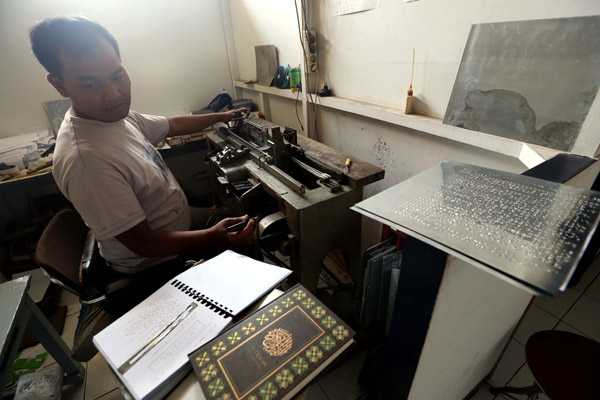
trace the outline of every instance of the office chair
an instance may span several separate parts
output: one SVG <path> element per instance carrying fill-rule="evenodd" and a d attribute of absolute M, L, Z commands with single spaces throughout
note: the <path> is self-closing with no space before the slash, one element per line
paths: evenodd
<path fill-rule="evenodd" d="M 528 400 L 536 400 L 541 392 L 555 400 L 567 400 L 574 399 L 583 400 L 600 399 L 600 343 L 588 338 L 569 332 L 548 330 L 537 332 L 528 339 L 525 349 L 527 363 L 535 379 L 533 385 L 524 388 L 506 387 L 489 389 L 492 394 L 509 393 L 528 395 Z"/>
<path fill-rule="evenodd" d="M 35 256 L 37 262 L 51 282 L 77 295 L 83 305 L 97 305 L 110 313 L 112 311 L 110 299 L 129 286 L 134 282 L 136 278 L 128 278 L 114 279 L 114 274 L 100 255 L 93 235 L 75 210 L 71 209 L 63 209 L 53 217 L 44 230 L 37 244 Z"/>
<path fill-rule="evenodd" d="M 125 276 L 110 268 L 100 254 L 94 236 L 75 209 L 65 209 L 56 214 L 45 228 L 38 242 L 35 256 L 38 264 L 52 282 L 77 295 L 83 305 L 96 305 L 116 317 L 120 316 L 152 293 L 170 279 L 194 263 L 189 264 L 182 262 L 180 257 L 166 262 L 157 267 L 144 272 Z"/>
<path fill-rule="evenodd" d="M 64 209 L 57 213 L 47 225 L 38 241 L 35 254 L 36 261 L 51 282 L 77 295 L 82 306 L 73 345 L 72 358 L 79 361 L 89 361 L 97 352 L 92 342 L 93 336 L 134 305 L 137 300 L 133 295 L 138 277 L 118 277 L 100 255 L 94 236 L 76 211 L 72 209 Z"/>

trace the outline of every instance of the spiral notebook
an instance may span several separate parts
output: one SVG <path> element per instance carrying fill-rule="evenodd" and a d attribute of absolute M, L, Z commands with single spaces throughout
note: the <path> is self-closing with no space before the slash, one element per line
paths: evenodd
<path fill-rule="evenodd" d="M 93 337 L 93 342 L 115 373 L 135 399 L 160 398 L 166 394 L 186 375 L 190 368 L 187 358 L 188 354 L 220 333 L 231 321 L 233 317 L 249 306 L 290 274 L 289 270 L 257 261 L 229 250 L 212 259 L 189 269 L 172 279 L 144 301 Z"/>

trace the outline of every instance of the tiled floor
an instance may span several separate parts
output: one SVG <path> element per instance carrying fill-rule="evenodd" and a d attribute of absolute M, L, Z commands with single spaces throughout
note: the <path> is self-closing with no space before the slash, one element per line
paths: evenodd
<path fill-rule="evenodd" d="M 576 333 L 600 341 L 600 257 L 594 263 L 585 273 L 581 280 L 575 287 L 568 289 L 551 300 L 535 298 L 523 317 L 506 350 L 500 360 L 487 385 L 482 386 L 472 399 L 481 400 L 526 399 L 525 395 L 499 395 L 495 397 L 489 393 L 489 385 L 496 386 L 513 386 L 517 387 L 528 386 L 535 381 L 525 359 L 525 345 L 527 340 L 533 333 L 543 330 L 560 330 Z M 547 399 L 546 395 L 541 395 L 539 399 Z"/>
<path fill-rule="evenodd" d="M 492 376 L 488 383 L 494 386 L 529 386 L 533 381 L 533 377 L 525 361 L 525 343 L 530 335 L 540 330 L 553 329 L 574 332 L 600 341 L 600 263 L 596 262 L 586 273 L 578 285 L 550 301 L 536 298 L 529 307 Z M 359 353 L 309 386 L 306 400 L 356 400 L 362 396 L 356 383 L 364 355 Z M 62 400 L 110 400 L 122 398 L 115 379 L 104 359 L 98 355 L 84 365 L 87 372 L 83 383 L 64 386 Z M 68 306 L 67 316 L 62 337 L 70 347 L 73 342 L 74 333 L 79 315 L 80 305 L 76 296 L 63 292 L 60 303 Z M 476 400 L 500 400 L 512 398 L 500 395 L 495 397 L 489 393 L 489 385 L 485 384 L 472 398 Z M 22 357 L 31 357 L 45 351 L 40 344 L 23 351 Z M 44 364 L 44 368 L 50 366 L 56 362 L 49 356 Z M 525 396 L 511 395 L 513 399 L 524 399 Z"/>

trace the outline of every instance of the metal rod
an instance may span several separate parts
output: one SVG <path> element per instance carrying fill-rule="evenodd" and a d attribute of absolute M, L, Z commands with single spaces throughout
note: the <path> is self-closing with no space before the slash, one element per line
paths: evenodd
<path fill-rule="evenodd" d="M 261 161 L 252 154 L 250 155 L 256 163 L 262 168 L 269 172 L 283 182 L 288 186 L 295 192 L 299 194 L 304 194 L 306 191 L 306 187 L 300 182 L 286 173 L 284 171 L 277 167 Z"/>
<path fill-rule="evenodd" d="M 294 157 L 290 157 L 292 161 L 298 165 L 303 169 L 318 178 L 326 180 L 330 178 L 331 178 L 331 176 L 327 174 L 322 172 L 315 168 L 305 163 Z"/>
<path fill-rule="evenodd" d="M 294 191 L 299 194 L 304 194 L 306 191 L 306 187 L 300 182 L 279 168 L 268 163 L 273 159 L 269 154 L 257 149 L 254 145 L 235 134 L 227 130 L 225 131 L 219 130 L 219 136 L 226 141 L 233 141 L 233 143 L 238 149 L 242 146 L 234 141 L 238 141 L 251 149 L 250 153 L 251 159 L 261 167 L 275 176 L 282 181 Z"/>
<path fill-rule="evenodd" d="M 182 321 L 197 307 L 196 303 L 192 302 L 183 311 L 152 337 L 152 338 L 124 363 L 117 369 L 122 375 L 129 370 L 138 361 L 142 358 L 174 329 L 176 328 L 178 324 Z"/>

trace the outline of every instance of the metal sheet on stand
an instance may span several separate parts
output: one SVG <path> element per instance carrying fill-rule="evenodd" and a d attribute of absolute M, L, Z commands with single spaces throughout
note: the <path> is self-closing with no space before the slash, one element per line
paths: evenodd
<path fill-rule="evenodd" d="M 265 86 L 270 86 L 277 70 L 278 62 L 276 47 L 273 45 L 266 45 L 262 46 L 255 46 L 256 66 L 258 83 Z"/>
<path fill-rule="evenodd" d="M 559 290 L 564 290 L 599 222 L 600 214 L 600 192 L 585 190 L 525 176 L 455 162 L 446 161 L 355 205 L 354 210 L 426 240 L 432 245 L 505 277 L 540 294 L 553 295 Z"/>

